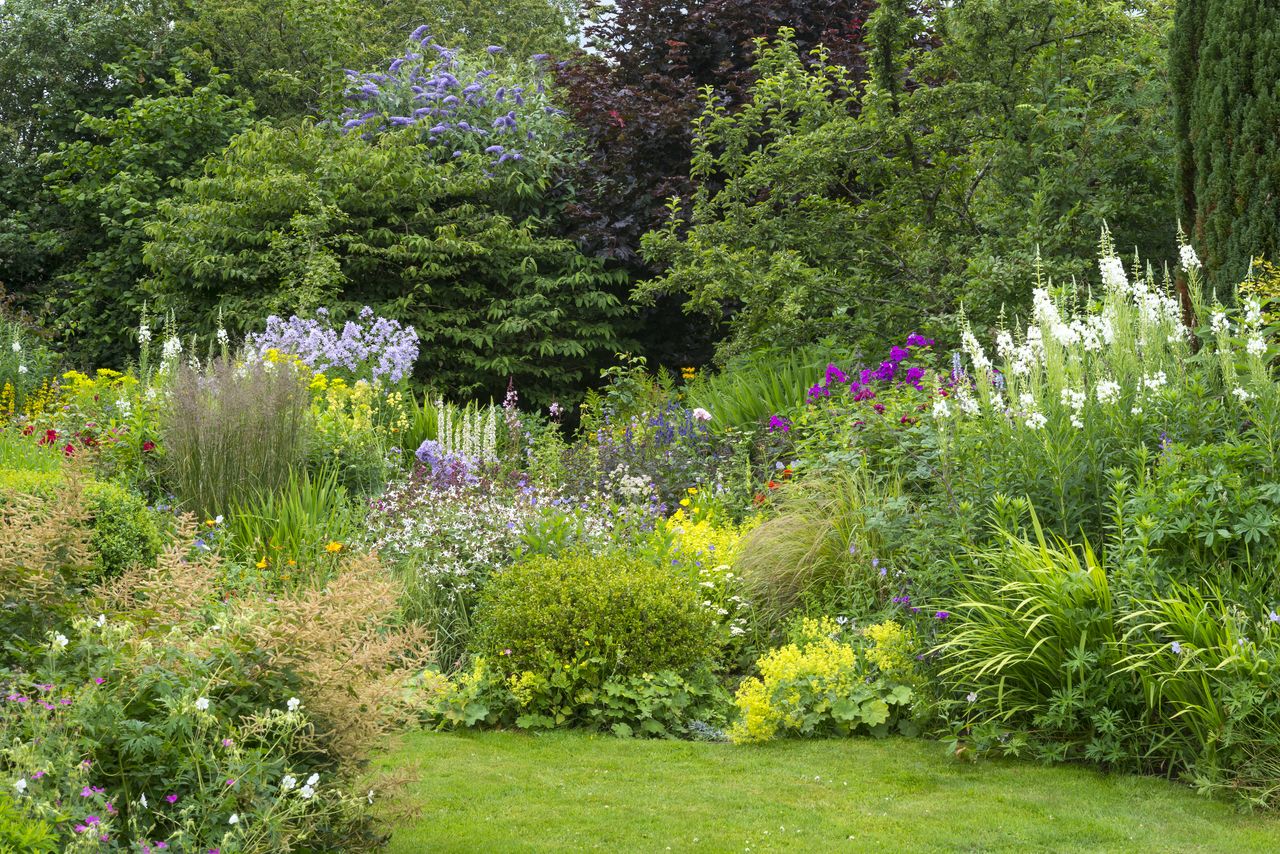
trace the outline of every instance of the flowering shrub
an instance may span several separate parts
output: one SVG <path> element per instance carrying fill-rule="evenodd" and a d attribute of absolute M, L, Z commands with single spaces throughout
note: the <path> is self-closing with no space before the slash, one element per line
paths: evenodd
<path fill-rule="evenodd" d="M 317 373 L 343 376 L 349 383 L 362 379 L 375 383 L 382 381 L 396 385 L 411 375 L 418 355 L 418 336 L 412 326 L 404 327 L 396 320 L 375 315 L 374 310 L 366 306 L 360 310 L 357 320 L 344 323 L 340 331 L 332 325 L 327 309 L 317 308 L 313 319 L 291 316 L 287 321 L 275 315 L 267 317 L 265 331 L 246 336 L 245 347 L 249 353 L 265 358 L 272 351 L 293 356 Z"/>
<path fill-rule="evenodd" d="M 465 460 L 427 456 L 435 465 L 418 465 L 406 479 L 390 484 L 384 494 L 372 502 L 366 519 L 367 533 L 364 543 L 390 562 L 404 582 L 408 595 L 407 614 L 426 623 L 436 637 L 434 656 L 444 667 L 453 667 L 466 652 L 477 597 L 492 573 L 516 560 L 525 530 L 537 513 L 536 505 L 526 498 L 504 494 L 481 482 Z"/>
<path fill-rule="evenodd" d="M 535 160 L 567 160 L 564 154 L 568 125 L 563 112 L 552 103 L 544 77 L 548 56 L 535 56 L 530 64 L 508 60 L 502 47 L 490 46 L 481 60 L 435 43 L 424 25 L 413 32 L 406 54 L 393 60 L 384 73 L 348 73 L 350 86 L 345 97 L 354 104 L 344 111 L 342 129 L 368 135 L 411 127 L 442 160 L 473 154 L 487 157 L 493 166 L 523 161 L 527 154 L 536 154 Z"/>
<path fill-rule="evenodd" d="M 766 742 L 781 733 L 805 736 L 820 735 L 850 735 L 861 731 L 885 736 L 893 725 L 910 730 L 909 709 L 914 697 L 912 685 L 917 680 L 903 628 L 892 622 L 870 627 L 862 637 L 849 635 L 831 618 L 805 618 L 794 642 L 767 653 L 759 660 L 760 678 L 751 677 L 740 685 L 735 700 L 740 716 L 728 733 L 733 742 Z"/>

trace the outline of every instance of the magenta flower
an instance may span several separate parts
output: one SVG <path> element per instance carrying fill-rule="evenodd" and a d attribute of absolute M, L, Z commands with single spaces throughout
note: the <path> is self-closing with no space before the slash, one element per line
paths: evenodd
<path fill-rule="evenodd" d="M 96 685 L 100 685 L 105 682 L 105 678 L 100 676 L 99 677 L 95 677 L 93 681 Z"/>
<path fill-rule="evenodd" d="M 178 794 L 171 793 L 167 795 L 166 794 L 165 799 L 168 803 L 173 804 L 178 801 Z"/>

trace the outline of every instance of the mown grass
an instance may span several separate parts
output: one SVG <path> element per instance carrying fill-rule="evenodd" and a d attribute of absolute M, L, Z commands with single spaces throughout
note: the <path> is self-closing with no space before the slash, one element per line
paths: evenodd
<path fill-rule="evenodd" d="M 383 811 L 396 829 L 389 851 L 401 853 L 430 851 L 997 851 L 1201 851 L 1246 852 L 1280 850 L 1280 818 L 1245 814 L 1168 781 L 1106 774 L 1087 769 L 1006 762 L 963 763 L 947 758 L 941 745 L 917 740 L 780 742 L 758 747 L 632 740 L 567 733 L 536 735 L 505 733 L 452 734 L 418 733 L 407 736 L 378 761 L 378 767 L 409 778 L 384 804 Z"/>

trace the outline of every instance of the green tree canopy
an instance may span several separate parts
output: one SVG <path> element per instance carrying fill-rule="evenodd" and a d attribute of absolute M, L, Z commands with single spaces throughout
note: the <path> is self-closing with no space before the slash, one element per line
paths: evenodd
<path fill-rule="evenodd" d="M 994 320 L 1002 306 L 1023 300 L 1039 253 L 1045 272 L 1059 280 L 1085 274 L 1100 228 L 1108 221 L 1122 246 L 1139 245 L 1146 258 L 1173 244 L 1170 141 L 1163 129 L 1165 94 L 1162 79 L 1166 6 L 1079 0 L 977 0 L 939 8 L 930 25 L 936 37 L 921 48 L 920 23 L 905 0 L 882 3 L 868 21 L 870 78 L 861 94 L 839 66 L 799 55 L 787 37 L 762 48 L 758 79 L 745 106 L 733 112 L 708 90 L 691 173 L 698 186 L 690 205 L 644 243 L 650 260 L 668 265 L 665 274 L 637 288 L 641 300 L 669 292 L 688 295 L 687 309 L 730 318 L 730 335 L 721 356 L 767 344 L 795 345 L 829 335 L 866 342 L 891 330 L 907 332 L 954 316 L 962 303 L 977 321 Z"/>
<path fill-rule="evenodd" d="M 230 327 L 242 332 L 258 327 L 267 314 L 305 313 L 323 306 L 340 315 L 369 305 L 382 314 L 413 324 L 423 341 L 418 378 L 454 393 L 500 392 L 510 375 L 533 402 L 546 402 L 582 383 L 619 344 L 617 322 L 625 308 L 614 292 L 621 283 L 569 241 L 548 236 L 537 218 L 513 218 L 504 211 L 525 175 L 474 153 L 442 163 L 414 131 L 381 133 L 370 140 L 305 123 L 293 128 L 261 127 L 241 135 L 182 195 L 162 205 L 161 216 L 149 224 L 145 259 L 155 272 L 149 288 L 162 307 L 176 308 L 186 326 L 208 329 L 220 308 Z"/>

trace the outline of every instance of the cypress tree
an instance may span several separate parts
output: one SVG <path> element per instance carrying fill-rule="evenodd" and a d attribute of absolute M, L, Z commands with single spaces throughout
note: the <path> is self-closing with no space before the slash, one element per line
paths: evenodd
<path fill-rule="evenodd" d="M 1225 300 L 1248 271 L 1251 258 L 1261 255 L 1274 259 L 1280 256 L 1280 6 L 1273 0 L 1179 0 L 1171 46 L 1171 79 L 1178 150 L 1178 184 L 1182 221 L 1206 268 L 1209 282 Z"/>

